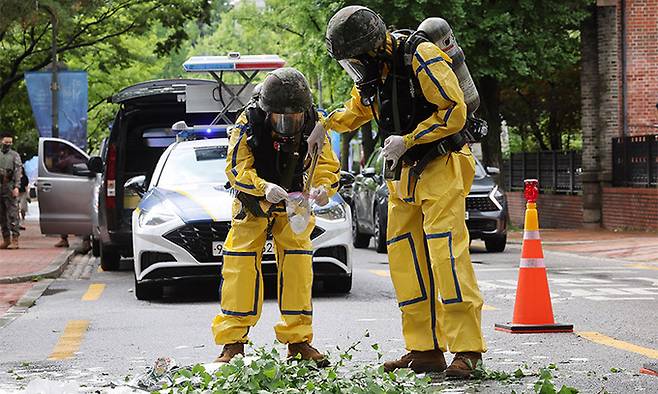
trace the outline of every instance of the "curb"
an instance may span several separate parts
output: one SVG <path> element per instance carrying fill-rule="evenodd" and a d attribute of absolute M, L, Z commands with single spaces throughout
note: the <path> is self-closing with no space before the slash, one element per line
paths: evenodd
<path fill-rule="evenodd" d="M 34 273 L 30 273 L 16 276 L 0 277 L 0 284 L 7 284 L 25 282 L 37 280 L 40 278 L 58 278 L 76 253 L 75 249 L 67 249 L 55 258 L 44 270 Z"/>
<path fill-rule="evenodd" d="M 569 245 L 579 245 L 592 244 L 598 242 L 596 241 L 543 241 L 542 239 L 542 245 L 554 246 Z M 507 243 L 510 244 L 518 245 L 522 245 L 522 241 L 510 240 L 508 240 Z"/>
<path fill-rule="evenodd" d="M 37 283 L 12 306 L 4 315 L 0 316 L 0 330 L 5 327 L 14 320 L 27 312 L 29 308 L 35 304 L 38 298 L 40 298 L 53 281 L 55 279 L 45 279 Z"/>

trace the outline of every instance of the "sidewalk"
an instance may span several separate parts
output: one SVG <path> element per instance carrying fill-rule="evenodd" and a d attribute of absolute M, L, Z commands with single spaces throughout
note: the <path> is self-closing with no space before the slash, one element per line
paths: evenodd
<path fill-rule="evenodd" d="M 540 232 L 543 246 L 546 250 L 570 253 L 592 257 L 608 258 L 640 263 L 658 263 L 658 234 L 646 232 L 617 232 L 605 230 L 567 229 L 542 229 Z M 508 232 L 508 242 L 512 244 L 521 244 L 523 236 L 523 231 Z"/>
<path fill-rule="evenodd" d="M 46 237 L 41 234 L 38 221 L 31 220 L 24 223 L 26 230 L 22 231 L 19 241 L 19 250 L 0 250 L 0 316 L 15 304 L 23 295 L 29 291 L 40 277 L 54 277 L 59 275 L 69 257 L 73 253 L 73 249 L 65 249 L 52 247 L 59 239 L 55 237 Z"/>

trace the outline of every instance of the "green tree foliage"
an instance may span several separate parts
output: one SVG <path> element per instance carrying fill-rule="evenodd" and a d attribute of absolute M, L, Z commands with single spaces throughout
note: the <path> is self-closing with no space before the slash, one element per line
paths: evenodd
<path fill-rule="evenodd" d="M 559 89 L 570 88 L 563 80 L 554 79 L 560 74 L 571 72 L 579 60 L 579 38 L 577 33 L 580 23 L 587 15 L 586 5 L 590 4 L 592 0 L 566 0 L 552 1 L 530 0 L 458 0 L 449 2 L 427 1 L 408 2 L 404 1 L 364 0 L 345 4 L 360 4 L 368 6 L 380 13 L 388 25 L 398 28 L 416 28 L 424 18 L 434 16 L 444 17 L 451 25 L 456 37 L 466 54 L 467 62 L 475 80 L 482 102 L 479 112 L 489 123 L 489 135 L 483 144 L 484 159 L 487 165 L 500 166 L 502 156 L 500 144 L 500 126 L 505 114 L 502 108 L 504 89 L 518 89 L 520 82 L 530 87 L 532 80 L 541 85 L 562 83 Z M 525 111 L 521 105 L 516 105 L 516 111 Z M 573 91 L 572 95 L 577 98 L 578 92 Z M 570 113 L 571 118 L 578 117 Z"/>
<path fill-rule="evenodd" d="M 124 71 L 126 64 L 139 59 L 139 54 L 133 51 L 127 37 L 142 38 L 149 35 L 155 27 L 161 27 L 161 33 L 146 50 L 148 54 L 162 55 L 175 50 L 189 39 L 185 24 L 180 21 L 196 20 L 206 23 L 211 15 L 209 2 L 202 0 L 44 0 L 39 1 L 3 0 L 0 4 L 0 46 L 3 54 L 0 58 L 0 118 L 5 126 L 17 132 L 18 146 L 34 150 L 36 146 L 36 135 L 23 80 L 25 72 L 41 70 L 51 62 L 52 27 L 51 14 L 56 16 L 58 54 L 61 62 L 68 62 L 97 72 Z M 96 91 L 93 86 L 90 90 L 91 101 L 96 98 Z"/>

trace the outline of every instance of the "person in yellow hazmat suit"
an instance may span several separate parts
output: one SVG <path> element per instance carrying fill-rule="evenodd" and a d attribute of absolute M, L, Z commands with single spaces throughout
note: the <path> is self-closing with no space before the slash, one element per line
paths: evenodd
<path fill-rule="evenodd" d="M 338 188 L 340 175 L 339 163 L 328 142 L 322 146 L 313 175 L 309 174 L 309 165 L 305 160 L 307 153 L 307 137 L 321 117 L 313 105 L 309 85 L 302 73 L 292 68 L 282 68 L 269 73 L 263 82 L 259 92 L 240 116 L 235 127 L 231 130 L 226 171 L 231 186 L 237 193 L 233 208 L 232 224 L 224 246 L 220 291 L 220 312 L 212 321 L 212 330 L 217 344 L 225 346 L 216 362 L 228 362 L 238 354 L 244 354 L 244 345 L 248 340 L 248 330 L 258 322 L 263 302 L 263 282 L 261 268 L 262 251 L 269 231 L 274 239 L 278 272 L 278 298 L 281 320 L 275 327 L 276 338 L 287 345 L 289 356 L 315 361 L 321 367 L 329 365 L 327 358 L 310 345 L 313 338 L 311 293 L 313 280 L 311 231 L 314 227 L 313 216 L 303 231 L 295 233 L 287 216 L 285 204 L 290 192 L 302 192 L 305 182 L 311 181 L 310 197 L 319 205 L 325 205 Z"/>
<path fill-rule="evenodd" d="M 346 71 L 356 83 L 344 108 L 335 111 L 316 127 L 308 140 L 310 146 L 321 145 L 326 130 L 345 132 L 354 130 L 374 118 L 384 139 L 382 153 L 386 159 L 386 174 L 389 193 L 387 245 L 391 275 L 402 316 L 402 331 L 408 353 L 397 360 L 385 362 L 384 366 L 387 371 L 408 367 L 417 372 L 445 371 L 448 377 L 469 377 L 486 349 L 481 329 L 481 310 L 483 303 L 469 255 L 469 235 L 465 222 L 465 200 L 474 179 L 475 161 L 461 131 L 465 125 L 467 110 L 457 78 L 451 68 L 451 59 L 433 43 L 419 35 L 395 35 L 388 33 L 382 19 L 370 9 L 359 6 L 349 6 L 338 11 L 327 24 L 326 41 L 329 53 Z M 448 350 L 456 355 L 448 368 L 443 352 Z"/>

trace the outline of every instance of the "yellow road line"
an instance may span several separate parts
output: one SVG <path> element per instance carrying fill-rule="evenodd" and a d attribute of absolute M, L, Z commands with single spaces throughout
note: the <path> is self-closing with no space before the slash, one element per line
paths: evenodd
<path fill-rule="evenodd" d="M 499 309 L 495 307 L 490 305 L 484 304 L 482 308 L 483 311 L 494 311 Z"/>
<path fill-rule="evenodd" d="M 368 271 L 376 275 L 384 277 L 390 277 L 390 272 L 387 270 L 370 270 Z"/>
<path fill-rule="evenodd" d="M 643 355 L 650 358 L 658 359 L 658 350 L 643 347 L 630 343 L 609 337 L 597 332 L 577 332 L 578 336 L 603 345 Z"/>
<path fill-rule="evenodd" d="M 82 301 L 94 301 L 99 299 L 102 294 L 104 290 L 106 285 L 101 283 L 93 283 L 95 284 L 90 284 L 88 289 L 86 293 L 82 296 Z"/>
<path fill-rule="evenodd" d="M 627 264 L 626 266 L 630 268 L 640 269 L 649 270 L 658 270 L 658 266 L 643 264 Z"/>
<path fill-rule="evenodd" d="M 48 358 L 50 360 L 61 360 L 73 357 L 74 355 L 79 349 L 85 333 L 87 331 L 89 324 L 89 320 L 70 320 L 67 324 L 54 349 Z"/>

